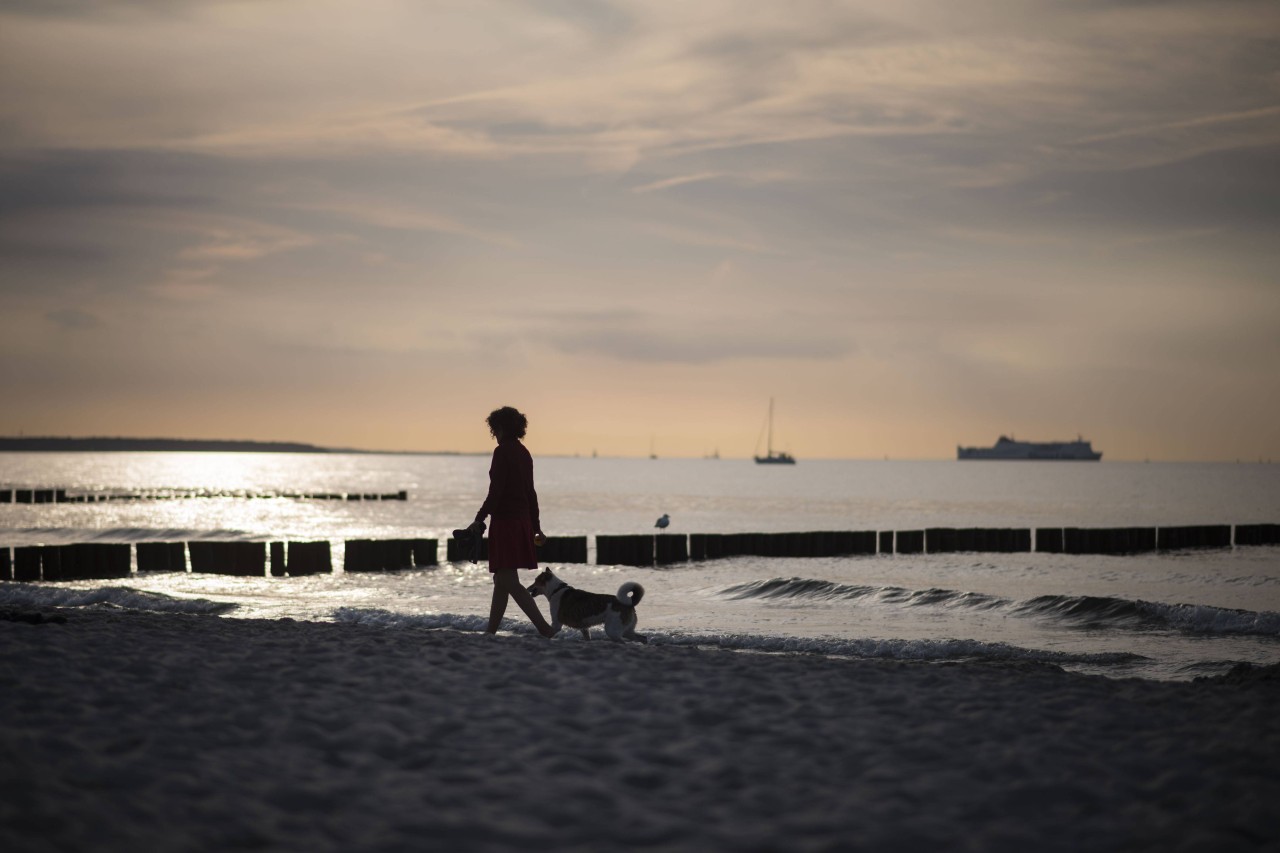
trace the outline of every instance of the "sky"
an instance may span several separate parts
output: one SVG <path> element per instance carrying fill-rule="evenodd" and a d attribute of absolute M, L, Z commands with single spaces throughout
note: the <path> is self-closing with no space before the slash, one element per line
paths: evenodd
<path fill-rule="evenodd" d="M 527 444 L 535 454 L 744 457 L 765 451 L 768 401 L 775 398 L 774 446 L 800 458 L 954 458 L 956 445 L 990 445 L 1002 433 L 1026 440 L 1090 439 L 1108 460 L 1280 460 L 1280 5 L 1271 0 L 940 0 L 749 2 L 662 0 L 304 0 L 0 0 L 0 434 L 281 440 L 370 449 L 482 451 L 493 445 L 482 420 L 493 407 L 514 404 L 530 417 Z"/>

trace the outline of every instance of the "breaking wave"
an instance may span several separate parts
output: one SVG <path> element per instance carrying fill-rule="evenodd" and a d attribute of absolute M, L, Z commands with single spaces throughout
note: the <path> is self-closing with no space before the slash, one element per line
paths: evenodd
<path fill-rule="evenodd" d="M 964 592 L 935 588 L 916 590 L 892 586 L 845 585 L 827 581 L 802 578 L 777 578 L 769 580 L 751 582 L 726 588 L 720 594 L 731 599 L 816 600 L 853 600 L 870 599 L 886 603 L 912 605 L 961 606 L 988 609 L 1010 604 L 1010 600 L 975 592 Z"/>
<path fill-rule="evenodd" d="M 846 585 L 827 581 L 794 577 L 772 579 L 735 585 L 720 591 L 722 596 L 733 600 L 758 599 L 799 602 L 810 601 L 858 601 L 873 604 L 1002 610 L 1013 616 L 1048 619 L 1081 629 L 1152 630 L 1174 630 L 1188 633 L 1250 635 L 1280 637 L 1280 613 L 1220 608 L 1207 605 L 1171 604 L 1109 597 L 1050 595 L 1019 601 L 979 593 L 934 588 L 915 590 L 891 586 Z"/>
<path fill-rule="evenodd" d="M 1216 634 L 1236 634 L 1280 637 L 1280 613 L 1221 608 L 1206 605 L 1172 604 L 1105 597 L 1083 596 L 1040 596 L 1018 604 L 1012 609 L 1016 614 L 1047 617 L 1086 628 L 1127 628 L 1136 629 L 1169 628 L 1191 633 Z"/>
<path fill-rule="evenodd" d="M 236 604 L 197 598 L 179 598 L 152 592 L 146 592 L 118 586 L 82 589 L 12 583 L 1 583 L 0 588 L 0 606 L 36 609 L 54 607 L 83 607 L 98 606 L 141 611 L 203 615 L 221 615 L 237 608 Z"/>

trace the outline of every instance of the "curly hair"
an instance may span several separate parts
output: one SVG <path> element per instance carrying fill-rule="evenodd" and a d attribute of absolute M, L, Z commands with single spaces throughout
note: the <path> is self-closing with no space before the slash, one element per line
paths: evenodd
<path fill-rule="evenodd" d="M 528 422 L 526 416 L 513 407 L 505 406 L 491 412 L 486 420 L 492 435 L 497 438 L 500 431 L 503 438 L 510 439 L 520 439 L 525 436 Z"/>

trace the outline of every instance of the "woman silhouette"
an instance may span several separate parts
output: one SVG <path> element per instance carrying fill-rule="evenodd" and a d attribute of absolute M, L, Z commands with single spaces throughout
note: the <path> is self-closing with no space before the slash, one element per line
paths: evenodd
<path fill-rule="evenodd" d="M 544 637 L 552 637 L 555 633 L 518 577 L 518 569 L 538 570 L 534 539 L 542 540 L 537 496 L 534 486 L 532 457 L 520 440 L 526 433 L 527 417 L 514 408 L 507 406 L 492 411 L 486 420 L 492 435 L 497 442 L 489 472 L 490 484 L 487 496 L 475 519 L 477 528 L 489 515 L 489 569 L 493 577 L 494 588 L 487 632 L 492 634 L 498 631 L 509 598 L 513 598 Z"/>

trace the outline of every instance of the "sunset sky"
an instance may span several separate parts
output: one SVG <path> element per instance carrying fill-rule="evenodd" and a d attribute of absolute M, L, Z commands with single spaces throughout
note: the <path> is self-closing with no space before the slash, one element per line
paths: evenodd
<path fill-rule="evenodd" d="M 1002 433 L 1030 440 L 1089 438 L 1107 459 L 1280 460 L 1280 3 L 1273 1 L 748 2 L 623 0 L 279 2 L 0 0 L 0 434 L 264 439 L 375 449 L 479 451 L 491 446 L 482 418 L 502 403 L 527 411 L 534 453 L 745 457 L 756 451 L 771 395 L 776 398 L 775 444 L 801 458 L 951 458 L 957 444 L 990 444 Z"/>

